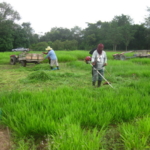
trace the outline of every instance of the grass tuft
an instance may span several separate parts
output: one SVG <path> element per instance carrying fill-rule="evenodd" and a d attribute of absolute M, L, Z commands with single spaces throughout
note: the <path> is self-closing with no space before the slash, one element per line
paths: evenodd
<path fill-rule="evenodd" d="M 40 72 L 34 72 L 28 75 L 28 79 L 31 80 L 37 80 L 41 81 L 52 80 L 53 78 L 53 77 L 48 75 L 47 73 L 43 71 L 38 71 Z"/>

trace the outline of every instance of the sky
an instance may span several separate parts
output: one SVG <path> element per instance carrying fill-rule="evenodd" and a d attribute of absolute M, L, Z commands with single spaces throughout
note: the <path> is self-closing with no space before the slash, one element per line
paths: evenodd
<path fill-rule="evenodd" d="M 136 24 L 140 24 L 145 22 L 144 18 L 148 16 L 147 6 L 148 7 L 150 7 L 150 0 L 95 0 L 0 0 L 0 3 L 5 2 L 9 4 L 13 7 L 13 9 L 19 13 L 21 17 L 20 21 L 15 23 L 21 24 L 24 22 L 30 22 L 32 27 L 37 34 L 43 34 L 50 31 L 53 27 L 59 27 L 66 28 L 70 29 L 76 26 L 78 26 L 82 29 L 86 28 L 87 27 L 87 23 L 95 23 L 98 21 L 103 21 L 101 22 L 109 21 L 107 22 L 112 21 L 112 19 L 116 16 L 121 16 L 122 14 L 130 16 L 133 20 L 135 25 Z"/>

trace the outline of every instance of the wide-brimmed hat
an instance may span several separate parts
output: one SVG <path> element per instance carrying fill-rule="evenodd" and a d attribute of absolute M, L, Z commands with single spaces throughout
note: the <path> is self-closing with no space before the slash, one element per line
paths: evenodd
<path fill-rule="evenodd" d="M 53 49 L 49 46 L 44 50 L 48 50 L 46 51 L 51 50 Z"/>

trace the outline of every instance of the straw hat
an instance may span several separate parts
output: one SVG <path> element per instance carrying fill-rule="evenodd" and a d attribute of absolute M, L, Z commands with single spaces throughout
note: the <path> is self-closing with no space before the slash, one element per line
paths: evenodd
<path fill-rule="evenodd" d="M 51 50 L 53 49 L 49 46 L 44 50 L 48 50 L 46 51 Z"/>

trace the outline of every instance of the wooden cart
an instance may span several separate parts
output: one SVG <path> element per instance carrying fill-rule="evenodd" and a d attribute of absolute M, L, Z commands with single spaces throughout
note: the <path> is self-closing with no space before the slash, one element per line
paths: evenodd
<path fill-rule="evenodd" d="M 18 55 L 11 55 L 10 58 L 10 63 L 11 65 L 15 65 L 17 62 L 22 63 L 20 64 L 24 67 L 26 67 L 26 64 L 29 63 L 36 63 L 37 64 L 41 62 L 42 60 L 43 62 L 44 56 L 43 54 L 30 53 L 24 52 Z"/>
<path fill-rule="evenodd" d="M 138 58 L 136 57 L 143 58 L 150 58 L 150 50 L 138 50 L 134 51 L 128 51 L 120 53 L 114 54 L 113 57 L 114 59 L 119 60 L 123 60 L 131 58 Z M 132 53 L 130 52 L 135 53 L 131 56 L 127 56 L 129 57 L 125 56 L 126 53 Z"/>

